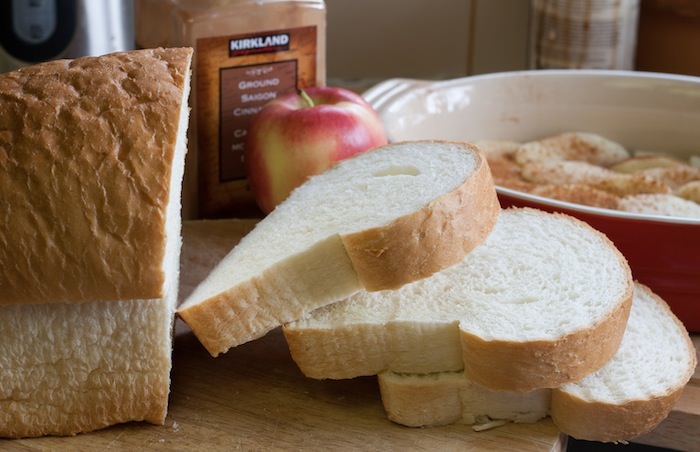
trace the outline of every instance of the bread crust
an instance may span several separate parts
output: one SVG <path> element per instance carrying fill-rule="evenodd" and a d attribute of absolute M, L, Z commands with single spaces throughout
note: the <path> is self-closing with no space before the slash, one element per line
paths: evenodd
<path fill-rule="evenodd" d="M 468 252 L 484 241 L 494 226 L 501 210 L 491 173 L 485 158 L 475 146 L 464 143 L 464 147 L 472 151 L 478 160 L 474 173 L 458 187 L 434 200 L 416 212 L 394 220 L 388 225 L 342 236 L 343 244 L 363 287 L 369 291 L 395 289 L 407 283 L 427 277 L 442 269 L 460 262 Z"/>
<path fill-rule="evenodd" d="M 169 199 L 169 182 L 185 82 L 192 53 L 191 48 L 153 49 L 43 63 L 0 75 L 0 263 L 0 304 L 33 303 L 75 303 L 94 301 L 161 298 L 165 276 L 161 267 L 165 251 L 165 208 Z"/>
<path fill-rule="evenodd" d="M 656 397 L 649 400 L 631 401 L 620 405 L 586 401 L 565 392 L 558 390 L 552 391 L 552 399 L 551 416 L 555 424 L 569 435 L 577 439 L 604 442 L 613 442 L 628 441 L 652 430 L 666 418 L 683 391 L 681 386 L 663 397 Z"/>

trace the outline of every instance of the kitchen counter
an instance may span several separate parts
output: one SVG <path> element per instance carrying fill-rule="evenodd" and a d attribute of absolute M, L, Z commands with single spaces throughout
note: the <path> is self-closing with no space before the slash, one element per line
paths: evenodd
<path fill-rule="evenodd" d="M 211 358 L 184 324 L 176 323 L 170 408 L 164 427 L 134 422 L 70 438 L 41 438 L 0 442 L 2 450 L 43 451 L 61 449 L 84 450 L 306 450 L 310 451 L 359 450 L 428 450 L 565 451 L 568 437 L 559 433 L 549 418 L 534 424 L 510 424 L 482 432 L 475 432 L 469 426 L 460 424 L 429 428 L 410 428 L 396 425 L 385 418 L 375 377 L 335 381 L 317 381 L 303 376 L 290 357 L 282 334 L 279 329 L 258 340 L 240 346 L 217 358 Z M 247 220 L 225 220 L 225 229 L 215 222 L 185 222 L 181 282 L 181 297 L 186 296 L 211 268 L 254 223 Z M 653 432 L 639 439 L 639 443 L 685 450 L 699 450 L 700 438 L 700 373 L 697 372 L 668 419 Z M 700 347 L 700 337 L 695 336 L 696 347 Z"/>

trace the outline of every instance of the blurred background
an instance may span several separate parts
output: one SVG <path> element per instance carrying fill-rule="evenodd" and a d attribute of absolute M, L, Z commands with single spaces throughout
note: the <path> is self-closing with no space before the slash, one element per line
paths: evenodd
<path fill-rule="evenodd" d="M 383 0 L 326 0 L 327 74 L 330 82 L 365 86 L 390 77 L 404 77 L 437 79 L 492 72 L 533 68 L 543 40 L 572 47 L 599 46 L 618 47 L 618 51 L 627 54 L 630 64 L 618 68 L 700 75 L 700 2 L 692 0 Z M 145 0 L 5 0 L 0 7 L 0 72 L 25 64 L 53 58 L 105 53 L 135 46 L 133 21 L 145 20 L 134 13 L 134 7 Z M 200 4 L 227 3 L 221 0 L 209 1 Z M 167 26 L 166 17 L 157 26 Z"/>
<path fill-rule="evenodd" d="M 386 0 L 379 2 L 368 0 L 331 0 L 327 2 L 328 32 L 328 79 L 355 80 L 370 79 L 374 81 L 392 77 L 437 78 L 452 78 L 467 75 L 531 68 L 537 47 L 537 13 L 560 10 L 569 15 L 553 25 L 565 30 L 552 38 L 567 45 L 567 24 L 569 37 L 577 32 L 571 24 L 587 27 L 594 41 L 596 31 L 592 27 L 597 21 L 600 34 L 631 31 L 633 35 L 626 50 L 632 57 L 632 66 L 612 68 L 700 75 L 700 2 L 693 0 L 584 1 L 468 0 Z M 605 17 L 591 17 L 596 6 L 608 13 Z M 602 45 L 614 46 L 617 40 L 613 35 Z M 569 45 L 580 45 L 571 38 Z"/>

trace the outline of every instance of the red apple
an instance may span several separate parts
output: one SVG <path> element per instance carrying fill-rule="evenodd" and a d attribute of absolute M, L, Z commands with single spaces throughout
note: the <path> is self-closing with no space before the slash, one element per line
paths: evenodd
<path fill-rule="evenodd" d="M 268 103 L 252 120 L 247 135 L 244 156 L 248 179 L 256 201 L 263 212 L 268 213 L 288 196 L 293 189 L 304 182 L 309 176 L 323 172 L 339 161 L 370 149 L 388 143 L 382 120 L 369 104 L 359 95 L 346 89 L 335 87 L 317 87 L 285 95 Z"/>

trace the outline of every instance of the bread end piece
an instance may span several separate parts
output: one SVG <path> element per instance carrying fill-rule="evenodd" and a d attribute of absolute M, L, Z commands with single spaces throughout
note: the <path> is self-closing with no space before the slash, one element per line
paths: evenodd
<path fill-rule="evenodd" d="M 587 402 L 573 395 L 560 391 L 554 390 L 552 394 L 552 417 L 556 425 L 570 436 L 582 440 L 605 442 L 617 442 L 628 441 L 651 431 L 663 421 L 668 415 L 683 391 L 682 387 L 662 397 L 658 397 L 648 400 L 630 401 L 621 405 L 598 402 Z"/>
<path fill-rule="evenodd" d="M 68 278 L 54 277 L 66 269 L 48 257 L 38 269 L 47 284 L 21 288 L 24 279 L 1 279 L 0 287 L 14 287 L 9 296 L 16 302 L 0 306 L 0 418 L 0 437 L 69 436 L 121 423 L 139 420 L 163 425 L 168 410 L 174 314 L 177 301 L 181 239 L 180 197 L 185 158 L 192 48 L 173 49 L 150 49 L 51 63 L 28 71 L 46 75 L 35 80 L 61 80 L 66 66 L 78 67 L 80 76 L 68 88 L 86 108 L 104 101 L 113 108 L 94 119 L 112 130 L 119 130 L 116 147 L 93 136 L 92 144 L 59 164 L 64 166 L 45 178 L 61 188 L 62 184 L 83 183 L 72 171 L 88 174 L 90 188 L 99 185 L 99 190 L 56 192 L 34 205 L 35 218 L 51 218 L 51 225 L 41 224 L 30 248 L 39 262 L 46 256 L 43 244 L 57 231 L 64 234 L 48 254 L 71 265 Z M 42 130 L 42 137 L 55 145 L 48 153 L 72 155 L 76 146 L 65 130 L 48 126 Z M 111 71 L 117 71 L 125 89 L 120 96 L 103 98 L 79 95 L 80 80 L 89 79 L 89 90 L 114 89 Z M 94 123 L 83 109 L 73 119 L 75 128 L 90 128 Z M 112 234 L 94 225 L 130 226 L 128 234 Z M 144 192 L 132 192 L 131 202 L 124 204 L 122 195 L 138 184 Z M 26 109 L 26 118 L 44 117 L 40 110 Z M 89 256 L 99 256 L 101 267 L 96 271 Z M 101 170 L 118 177 L 100 181 Z M 87 257 L 83 262 L 70 257 L 83 251 Z M 138 285 L 122 272 L 145 280 Z M 95 178 L 94 159 L 101 161 Z M 143 86 L 137 86 L 142 76 L 149 81 Z M 15 191 L 9 195 L 38 196 Z M 66 215 L 52 215 L 53 209 Z M 78 219 L 70 215 L 80 211 Z"/>

